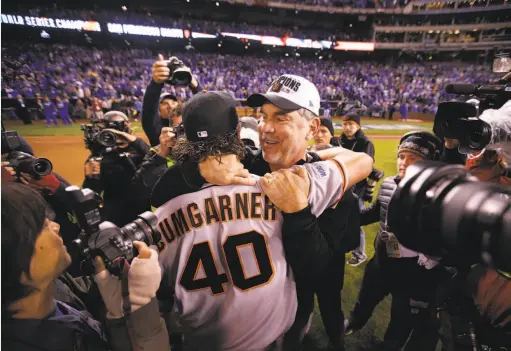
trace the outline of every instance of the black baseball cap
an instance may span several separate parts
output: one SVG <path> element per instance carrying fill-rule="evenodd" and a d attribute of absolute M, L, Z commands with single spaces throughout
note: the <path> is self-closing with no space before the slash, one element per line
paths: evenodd
<path fill-rule="evenodd" d="M 216 91 L 209 91 L 196 94 L 186 102 L 183 109 L 182 118 L 186 136 L 189 141 L 193 142 L 206 141 L 214 137 L 236 132 L 238 124 L 238 117 L 236 109 L 236 102 L 228 93 Z"/>

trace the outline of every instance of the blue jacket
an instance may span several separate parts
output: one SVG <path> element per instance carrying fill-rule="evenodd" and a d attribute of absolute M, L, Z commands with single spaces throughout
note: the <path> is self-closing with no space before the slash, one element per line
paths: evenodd
<path fill-rule="evenodd" d="M 55 105 L 52 101 L 47 101 L 49 102 L 44 101 L 46 102 L 43 102 L 43 112 L 46 118 L 47 117 L 53 116 L 55 115 L 57 111 Z"/>
<path fill-rule="evenodd" d="M 69 106 L 68 102 L 64 101 L 61 101 L 56 103 L 56 106 L 58 110 L 58 114 L 62 117 L 68 117 L 69 115 Z"/>

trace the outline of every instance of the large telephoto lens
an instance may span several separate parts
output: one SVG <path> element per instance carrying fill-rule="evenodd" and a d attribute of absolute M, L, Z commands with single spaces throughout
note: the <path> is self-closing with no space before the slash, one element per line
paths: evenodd
<path fill-rule="evenodd" d="M 388 225 L 402 244 L 409 248 L 428 255 L 442 257 L 446 256 L 455 257 L 467 264 L 480 262 L 482 258 L 490 258 L 494 266 L 505 271 L 511 271 L 511 189 L 494 184 L 481 182 L 469 174 L 465 167 L 454 165 L 445 165 L 429 161 L 418 163 L 409 167 L 406 175 L 392 196 L 388 211 Z"/>
<path fill-rule="evenodd" d="M 126 239 L 132 241 L 138 241 L 145 242 L 149 246 L 157 244 L 161 240 L 161 235 L 157 227 L 158 219 L 151 211 L 147 211 L 138 216 L 138 218 L 121 228 L 121 231 Z"/>

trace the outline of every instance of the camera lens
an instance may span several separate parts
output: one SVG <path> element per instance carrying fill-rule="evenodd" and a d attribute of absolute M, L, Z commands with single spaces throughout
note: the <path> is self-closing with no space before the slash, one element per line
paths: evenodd
<path fill-rule="evenodd" d="M 145 242 L 148 246 L 156 244 L 161 240 L 161 236 L 157 228 L 157 224 L 158 220 L 156 216 L 151 212 L 147 211 L 140 215 L 137 219 L 121 228 L 121 231 L 125 237 L 131 241 L 138 241 Z"/>
<path fill-rule="evenodd" d="M 474 121 L 468 125 L 469 144 L 471 148 L 477 150 L 481 150 L 488 145 L 491 139 L 491 129 L 486 123 L 479 121 Z"/>
<path fill-rule="evenodd" d="M 39 176 L 45 176 L 51 173 L 52 171 L 52 164 L 48 159 L 42 158 L 38 158 L 34 160 L 32 164 L 32 169 L 35 174 Z"/>
<path fill-rule="evenodd" d="M 388 210 L 388 225 L 402 244 L 411 249 L 433 256 L 452 255 L 459 262 L 474 263 L 480 260 L 482 252 L 489 252 L 496 267 L 505 270 L 511 270 L 511 234 L 508 230 L 511 226 L 511 190 L 492 184 L 478 182 L 476 178 L 469 175 L 468 170 L 460 166 L 451 165 L 445 166 L 431 162 L 420 162 L 409 167 L 406 177 L 402 179 L 393 195 Z"/>
<path fill-rule="evenodd" d="M 187 70 L 181 69 L 177 69 L 172 75 L 172 76 L 171 80 L 173 85 L 184 86 L 188 86 L 191 82 L 192 78 L 191 74 Z"/>
<path fill-rule="evenodd" d="M 104 130 L 99 133 L 98 139 L 99 143 L 106 147 L 111 147 L 115 146 L 116 142 L 116 135 L 112 132 Z"/>

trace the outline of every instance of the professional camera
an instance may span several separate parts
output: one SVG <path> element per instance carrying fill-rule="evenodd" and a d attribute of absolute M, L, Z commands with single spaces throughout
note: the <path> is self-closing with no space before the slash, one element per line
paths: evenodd
<path fill-rule="evenodd" d="M 460 152 L 467 154 L 473 152 L 482 150 L 490 142 L 492 133 L 490 125 L 478 118 L 479 114 L 477 106 L 467 102 L 450 101 L 440 103 L 436 114 L 433 128 L 433 132 L 441 139 L 447 138 L 458 139 L 460 144 L 459 148 Z"/>
<path fill-rule="evenodd" d="M 133 241 L 139 241 L 144 242 L 149 246 L 156 244 L 160 241 L 161 235 L 157 229 L 157 217 L 149 211 L 143 213 L 137 219 L 121 228 L 110 222 L 102 221 L 100 211 L 101 197 L 89 189 L 81 189 L 76 186 L 71 186 L 66 188 L 71 207 L 81 230 L 80 237 L 73 242 L 82 260 L 82 269 L 85 274 L 92 274 L 92 259 L 97 256 L 101 256 L 109 273 L 119 276 L 122 271 L 122 263 L 125 259 L 129 262 L 139 254 L 133 245 Z"/>
<path fill-rule="evenodd" d="M 15 131 L 2 131 L 1 136 L 1 146 L 2 154 L 7 154 L 4 160 L 9 162 L 10 166 L 15 170 L 17 174 L 22 173 L 26 173 L 38 179 L 51 173 L 53 169 L 52 163 L 47 158 L 36 158 L 29 154 L 19 151 L 21 144 L 18 133 Z"/>
<path fill-rule="evenodd" d="M 174 57 L 169 60 L 167 65 L 172 74 L 169 80 L 165 82 L 172 85 L 181 86 L 186 86 L 190 85 L 192 80 L 192 76 L 190 72 L 186 69 L 182 61 Z"/>
<path fill-rule="evenodd" d="M 468 265 L 480 262 L 490 263 L 493 267 L 511 273 L 511 189 L 488 183 L 479 182 L 476 178 L 470 175 L 468 170 L 458 165 L 444 165 L 431 161 L 414 164 L 408 168 L 406 176 L 402 179 L 393 195 L 388 207 L 388 224 L 401 244 L 413 250 L 435 257 L 449 257 L 462 264 Z"/>
<path fill-rule="evenodd" d="M 84 141 L 86 148 L 90 150 L 93 156 L 99 157 L 105 153 L 112 152 L 117 142 L 117 135 L 111 131 L 103 130 L 107 128 L 120 130 L 124 130 L 125 126 L 124 121 L 106 121 L 102 122 L 98 120 L 93 120 L 91 124 L 83 124 L 79 126 L 84 133 Z"/>
<path fill-rule="evenodd" d="M 464 101 L 453 101 L 440 103 L 435 118 L 433 130 L 436 135 L 441 138 L 449 138 L 458 139 L 460 143 L 459 151 L 466 154 L 482 150 L 489 144 L 492 136 L 492 130 L 489 124 L 479 118 L 480 114 L 487 109 L 498 109 L 511 99 L 511 76 L 508 74 L 496 84 L 492 85 L 454 84 L 448 84 L 445 91 L 451 94 L 467 96 L 470 97 Z M 504 65 L 499 63 L 493 65 L 493 72 L 500 72 Z"/>

